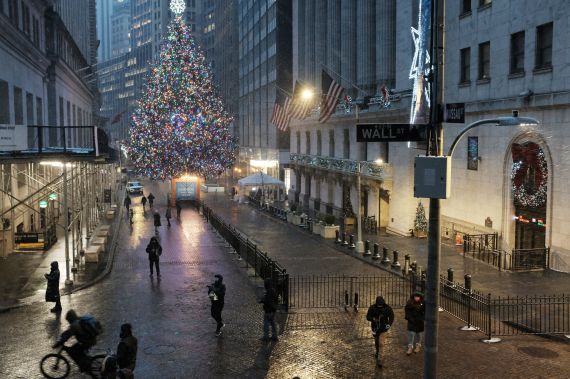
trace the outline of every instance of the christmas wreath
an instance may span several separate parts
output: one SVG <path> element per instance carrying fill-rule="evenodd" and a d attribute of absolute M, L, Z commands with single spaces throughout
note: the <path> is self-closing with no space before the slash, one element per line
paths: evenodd
<path fill-rule="evenodd" d="M 524 145 L 514 144 L 512 149 L 513 161 L 511 174 L 513 193 L 515 201 L 523 207 L 538 208 L 545 204 L 547 196 L 547 186 L 548 168 L 544 153 L 540 147 L 534 143 L 529 143 Z M 530 171 L 530 168 L 534 168 L 534 172 Z M 530 172 L 534 178 L 528 176 Z"/>

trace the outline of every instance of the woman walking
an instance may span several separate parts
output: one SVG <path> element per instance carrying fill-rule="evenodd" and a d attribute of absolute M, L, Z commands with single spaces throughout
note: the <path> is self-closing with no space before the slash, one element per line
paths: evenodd
<path fill-rule="evenodd" d="M 414 292 L 408 301 L 405 307 L 405 319 L 409 322 L 407 323 L 408 337 L 408 344 L 407 355 L 411 355 L 412 352 L 419 353 L 421 348 L 421 338 L 424 330 L 425 308 L 423 300 L 423 294 L 420 292 Z"/>
<path fill-rule="evenodd" d="M 53 313 L 61 313 L 62 307 L 60 301 L 59 285 L 60 279 L 60 274 L 57 261 L 53 261 L 50 266 L 51 269 L 50 272 L 44 275 L 47 280 L 47 287 L 45 297 L 46 302 L 56 302 L 55 307 L 50 310 Z"/>

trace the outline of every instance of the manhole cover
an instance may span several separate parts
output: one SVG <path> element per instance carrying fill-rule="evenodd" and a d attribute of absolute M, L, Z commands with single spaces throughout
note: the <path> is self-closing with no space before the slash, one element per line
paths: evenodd
<path fill-rule="evenodd" d="M 144 353 L 148 355 L 159 355 L 168 354 L 173 352 L 177 349 L 174 346 L 170 345 L 155 345 L 144 349 Z"/>
<path fill-rule="evenodd" d="M 540 347 L 536 347 L 529 346 L 525 347 L 521 347 L 517 350 L 532 357 L 541 358 L 555 358 L 559 357 L 559 353 L 556 352 L 545 348 Z"/>

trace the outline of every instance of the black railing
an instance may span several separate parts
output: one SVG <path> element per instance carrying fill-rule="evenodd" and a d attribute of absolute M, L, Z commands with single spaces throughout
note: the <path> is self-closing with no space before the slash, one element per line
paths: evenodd
<path fill-rule="evenodd" d="M 539 270 L 543 270 L 549 268 L 550 249 L 546 247 L 545 248 L 525 249 L 516 249 L 512 250 L 511 259 L 511 269 L 514 271 Z"/>
<path fill-rule="evenodd" d="M 250 239 L 238 231 L 231 225 L 225 222 L 213 212 L 214 211 L 202 202 L 197 202 L 196 205 L 205 218 L 219 234 L 225 240 L 230 244 L 233 249 L 246 263 L 246 268 L 252 267 L 255 276 L 258 276 L 265 280 L 270 279 L 279 296 L 280 302 L 287 311 L 289 304 L 289 283 L 289 275 L 283 267 L 269 257 L 266 252 L 262 252 Z"/>
<path fill-rule="evenodd" d="M 463 249 L 464 255 L 483 262 L 498 268 L 499 271 L 511 268 L 510 260 L 509 262 L 510 257 L 498 248 L 498 233 L 491 233 L 489 234 L 478 234 L 474 235 L 466 234 L 463 237 Z"/>

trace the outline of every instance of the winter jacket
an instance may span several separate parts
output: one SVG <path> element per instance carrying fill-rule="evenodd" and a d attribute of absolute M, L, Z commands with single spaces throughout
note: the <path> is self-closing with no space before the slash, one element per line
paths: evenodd
<path fill-rule="evenodd" d="M 169 219 L 171 218 L 171 209 L 169 206 L 166 210 L 165 216 L 168 220 Z"/>
<path fill-rule="evenodd" d="M 366 318 L 371 324 L 372 329 L 380 332 L 381 333 L 388 331 L 394 321 L 394 314 L 392 308 L 388 304 L 387 305 L 382 297 L 378 297 L 376 303 L 370 306 L 368 310 Z"/>
<path fill-rule="evenodd" d="M 136 362 L 136 358 L 138 347 L 138 343 L 137 339 L 133 335 L 122 338 L 117 348 L 117 364 L 120 369 L 127 368 L 131 370 L 135 369 Z"/>
<path fill-rule="evenodd" d="M 405 319 L 408 321 L 407 326 L 407 330 L 419 333 L 424 331 L 425 306 L 423 301 L 423 297 L 420 296 L 420 301 L 416 302 L 412 296 L 405 306 Z"/>
<path fill-rule="evenodd" d="M 160 214 L 156 213 L 154 215 L 154 226 L 156 227 L 161 226 Z"/>
<path fill-rule="evenodd" d="M 57 267 L 52 264 L 52 268 L 49 274 L 45 274 L 47 281 L 47 287 L 45 297 L 45 302 L 56 302 L 60 298 L 59 287 L 60 277 L 60 273 Z"/>
<path fill-rule="evenodd" d="M 224 304 L 225 294 L 226 290 L 226 286 L 220 281 L 215 281 L 209 288 L 215 292 L 217 299 L 216 301 L 212 301 L 213 303 Z"/>
<path fill-rule="evenodd" d="M 157 240 L 153 238 L 149 244 L 147 246 L 146 251 L 148 255 L 149 260 L 153 261 L 158 260 L 162 252 L 162 248 L 158 241 L 153 244 L 154 243 L 152 242 Z"/>
<path fill-rule="evenodd" d="M 74 336 L 79 343 L 86 349 L 90 348 L 96 344 L 96 337 L 93 337 L 87 333 L 85 331 L 81 325 L 80 320 L 78 319 L 71 323 L 69 328 L 61 334 L 59 341 L 62 344 L 66 342 L 70 338 Z"/>
<path fill-rule="evenodd" d="M 277 310 L 278 300 L 278 296 L 276 290 L 271 287 L 267 289 L 266 290 L 265 294 L 261 302 L 263 305 L 263 309 L 265 313 L 272 313 L 276 311 Z"/>

